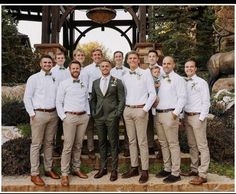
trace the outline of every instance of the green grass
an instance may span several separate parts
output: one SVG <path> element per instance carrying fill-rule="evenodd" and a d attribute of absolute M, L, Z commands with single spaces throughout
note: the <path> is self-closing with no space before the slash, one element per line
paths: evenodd
<path fill-rule="evenodd" d="M 211 161 L 209 168 L 209 172 L 212 173 L 225 176 L 229 177 L 234 179 L 234 166 L 229 164 L 221 164 L 217 162 L 213 161 Z"/>

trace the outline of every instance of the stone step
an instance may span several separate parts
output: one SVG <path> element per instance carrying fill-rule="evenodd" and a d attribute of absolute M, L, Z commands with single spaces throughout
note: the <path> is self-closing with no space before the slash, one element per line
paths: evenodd
<path fill-rule="evenodd" d="M 81 155 L 81 160 L 82 164 L 83 164 L 95 170 L 98 170 L 100 166 L 100 156 L 97 152 L 96 154 L 96 159 L 95 160 L 91 160 L 87 155 Z M 163 163 L 163 162 L 162 158 L 158 158 L 158 155 L 149 155 L 149 165 L 155 164 L 158 163 Z M 119 153 L 119 160 L 118 164 L 120 165 L 124 165 L 125 164 L 130 165 L 130 157 L 124 157 L 122 152 L 120 155 Z M 181 164 L 190 164 L 190 158 L 189 154 L 183 153 L 181 153 Z M 60 166 L 60 157 L 54 157 L 53 162 L 53 166 Z M 108 169 L 112 168 L 111 167 L 111 157 L 109 157 L 108 160 Z M 140 160 L 140 156 L 139 159 L 139 163 L 141 163 Z"/>
<path fill-rule="evenodd" d="M 171 184 L 166 184 L 162 182 L 162 178 L 156 178 L 154 174 L 150 174 L 148 182 L 144 184 L 139 184 L 138 182 L 139 176 L 126 179 L 121 179 L 121 174 L 118 175 L 118 179 L 114 182 L 109 182 L 110 172 L 106 175 L 99 179 L 93 179 L 94 176 L 97 171 L 93 171 L 88 174 L 89 178 L 87 179 L 82 179 L 78 177 L 73 176 L 69 176 L 70 183 L 70 187 L 62 187 L 60 183 L 61 180 L 57 180 L 42 176 L 47 185 L 45 187 L 35 186 L 30 180 L 30 176 L 2 176 L 2 192 L 32 192 L 36 191 L 47 192 L 108 192 L 234 192 L 234 180 L 227 177 L 209 173 L 208 176 L 208 182 L 197 186 L 189 184 L 189 182 L 193 177 L 181 177 L 181 181 Z"/>

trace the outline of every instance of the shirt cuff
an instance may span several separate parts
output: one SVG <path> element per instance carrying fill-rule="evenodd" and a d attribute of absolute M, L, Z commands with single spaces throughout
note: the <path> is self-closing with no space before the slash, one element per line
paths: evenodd
<path fill-rule="evenodd" d="M 62 121 L 66 118 L 66 115 L 64 114 L 60 117 Z"/>
<path fill-rule="evenodd" d="M 36 115 L 34 111 L 33 111 L 29 113 L 30 118 L 31 117 Z"/>
<path fill-rule="evenodd" d="M 205 117 L 202 115 L 200 115 L 199 118 L 200 121 L 204 121 Z"/>

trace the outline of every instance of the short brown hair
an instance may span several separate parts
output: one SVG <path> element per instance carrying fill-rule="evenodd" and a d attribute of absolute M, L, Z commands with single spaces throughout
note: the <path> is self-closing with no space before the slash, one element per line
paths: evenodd
<path fill-rule="evenodd" d="M 138 56 L 139 59 L 139 55 L 137 51 L 132 50 L 127 53 L 127 57 L 132 54 L 134 54 Z"/>
<path fill-rule="evenodd" d="M 81 63 L 80 62 L 76 60 L 72 60 L 69 64 L 68 67 L 71 68 L 71 65 L 74 64 L 78 64 L 80 67 L 81 70 Z"/>

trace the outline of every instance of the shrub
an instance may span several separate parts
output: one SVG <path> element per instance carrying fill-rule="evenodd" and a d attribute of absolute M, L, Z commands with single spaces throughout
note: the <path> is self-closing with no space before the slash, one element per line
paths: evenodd
<path fill-rule="evenodd" d="M 25 109 L 23 101 L 19 101 L 15 99 L 11 99 L 5 98 L 2 102 L 2 125 L 6 125 L 5 126 L 9 125 L 13 125 L 29 123 L 29 116 Z"/>
<path fill-rule="evenodd" d="M 19 138 L 11 140 L 10 140 L 3 144 L 2 147 L 2 174 L 5 175 L 20 175 L 29 174 L 30 172 L 30 148 L 31 140 L 27 138 Z"/>
<path fill-rule="evenodd" d="M 31 128 L 29 124 L 20 124 L 16 126 L 19 130 L 22 136 L 28 138 L 32 137 L 31 136 Z"/>

